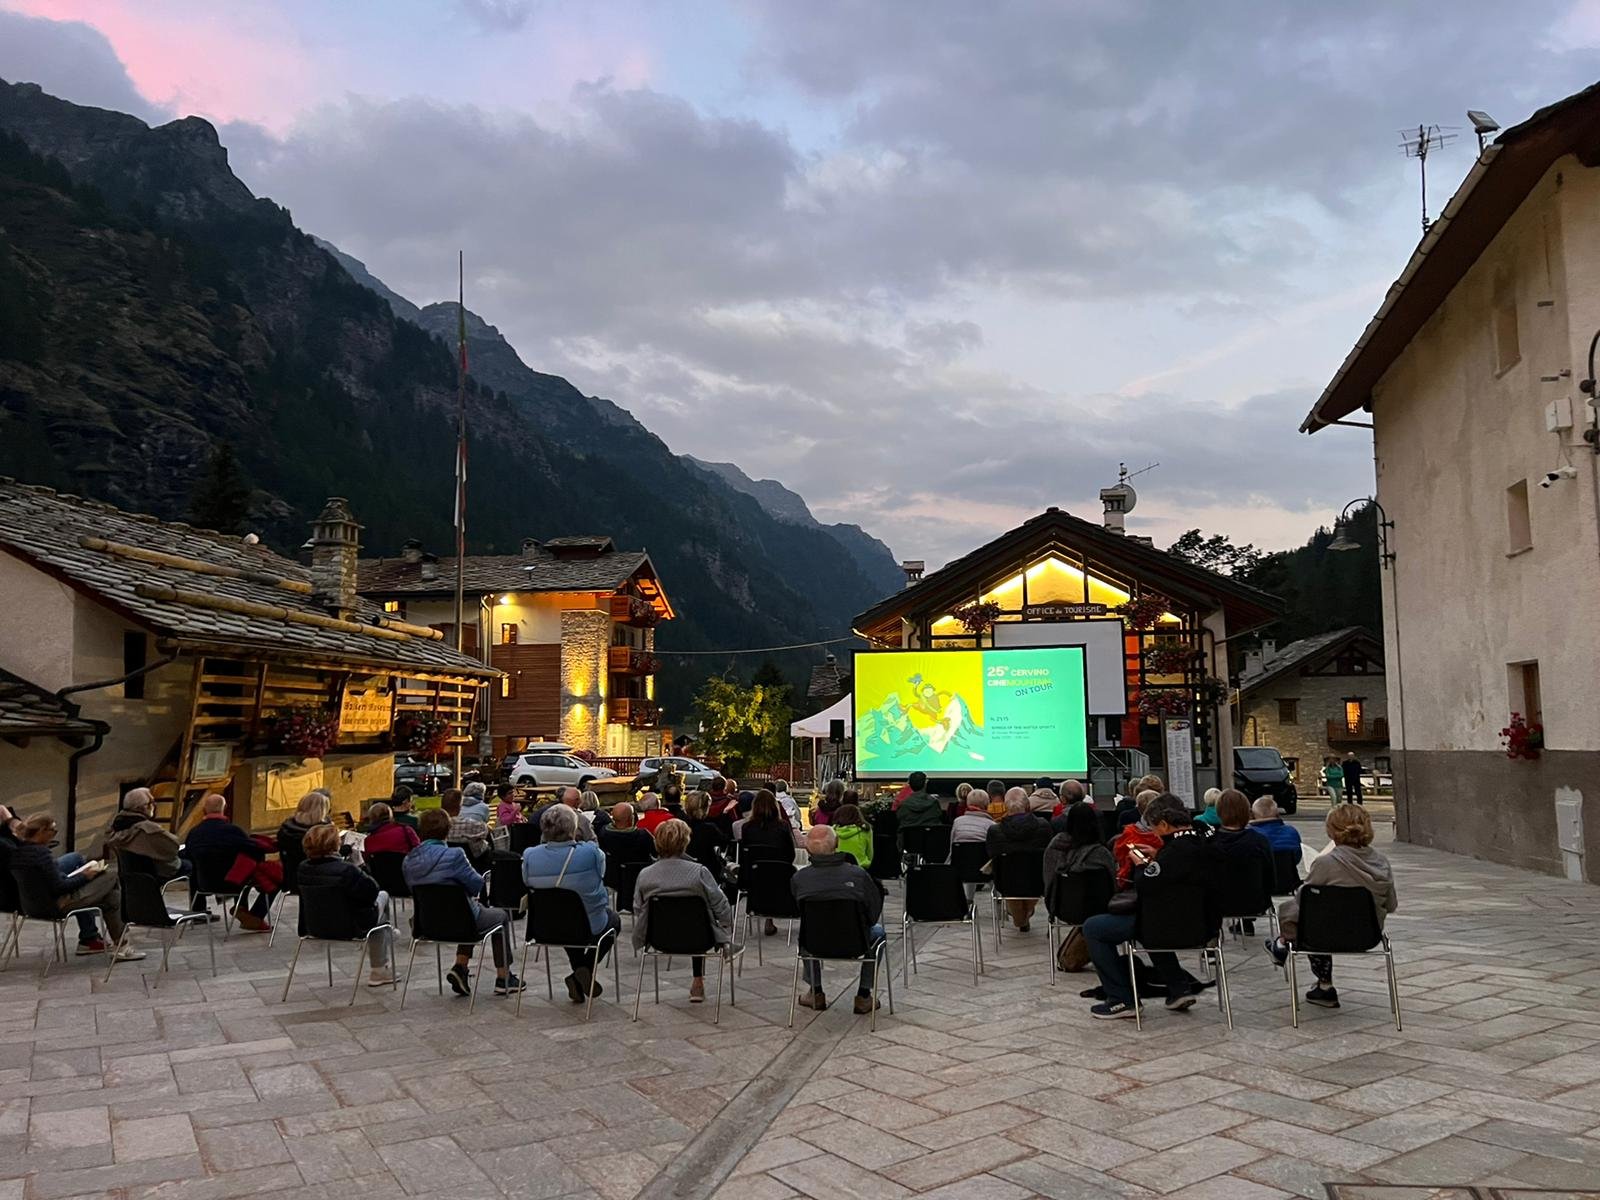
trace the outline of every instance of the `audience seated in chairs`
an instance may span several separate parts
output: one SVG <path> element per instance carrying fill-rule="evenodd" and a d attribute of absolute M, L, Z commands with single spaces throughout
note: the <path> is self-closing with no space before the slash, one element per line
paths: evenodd
<path fill-rule="evenodd" d="M 10 851 L 11 869 L 17 876 L 29 872 L 49 894 L 62 916 L 76 909 L 99 909 L 113 945 L 120 943 L 124 930 L 118 872 L 112 865 L 80 867 L 73 859 L 80 856 L 64 856 L 60 861 L 51 854 L 49 845 L 59 831 L 58 822 L 48 814 L 36 814 L 21 821 L 16 844 Z M 82 914 L 77 953 L 83 955 L 108 953 L 108 947 L 94 926 L 92 914 Z M 116 961 L 136 961 L 145 957 L 144 953 L 124 947 L 115 955 Z M 85 919 L 92 934 L 85 938 Z"/>
<path fill-rule="evenodd" d="M 1255 800 L 1251 806 L 1250 827 L 1264 836 L 1275 853 L 1291 851 L 1298 857 L 1302 851 L 1302 841 L 1299 831 L 1283 819 L 1280 808 L 1271 795 L 1263 795 Z"/>
<path fill-rule="evenodd" d="M 495 995 L 519 993 L 525 986 L 510 969 L 510 913 L 480 904 L 479 899 L 484 887 L 484 877 L 474 869 L 461 849 L 445 844 L 451 832 L 452 817 L 442 808 L 423 812 L 419 823 L 422 842 L 405 857 L 402 874 L 410 889 L 432 884 L 453 884 L 466 891 L 478 931 L 483 934 L 499 925 L 499 933 L 490 941 L 496 972 Z M 457 996 L 468 996 L 472 989 L 468 966 L 474 946 L 460 943 L 457 947 L 456 960 L 446 977 Z M 459 808 L 459 793 L 455 802 Z"/>
<path fill-rule="evenodd" d="M 735 824 L 735 835 L 740 845 L 741 861 L 767 860 L 792 862 L 795 857 L 796 843 L 794 830 L 779 808 L 773 792 L 763 789 L 756 793 L 749 818 Z"/>
<path fill-rule="evenodd" d="M 1392 868 L 1387 858 L 1372 846 L 1374 832 L 1370 816 L 1362 805 L 1346 803 L 1332 807 L 1325 820 L 1325 829 L 1334 846 L 1313 860 L 1306 875 L 1304 886 L 1360 886 L 1373 893 L 1380 928 L 1398 905 Z M 1325 1008 L 1339 1008 L 1338 992 L 1333 984 L 1332 958 L 1313 954 L 1309 959 L 1316 985 L 1304 996 L 1308 1003 Z M 1279 939 L 1267 942 L 1267 949 L 1281 968 L 1298 931 L 1298 898 L 1290 898 L 1279 907 Z"/>
<path fill-rule="evenodd" d="M 662 808 L 660 798 L 655 792 L 646 791 L 641 798 L 641 812 L 637 822 L 639 830 L 653 838 L 656 830 L 667 821 L 672 819 L 671 814 Z"/>
<path fill-rule="evenodd" d="M 132 789 L 123 796 L 118 811 L 107 828 L 101 857 L 113 862 L 117 853 L 134 854 L 149 862 L 149 870 L 160 881 L 170 880 L 180 876 L 191 876 L 191 908 L 200 912 L 200 907 L 195 903 L 192 884 L 192 866 L 181 855 L 179 841 L 170 831 L 152 819 L 155 801 L 151 789 L 141 787 Z"/>
<path fill-rule="evenodd" d="M 491 838 L 487 825 L 483 820 L 463 814 L 463 793 L 458 789 L 447 789 L 441 796 L 440 810 L 450 818 L 446 842 L 462 844 L 465 848 L 470 864 L 475 866 L 487 857 L 491 847 Z"/>
<path fill-rule="evenodd" d="M 526 819 L 521 806 L 516 799 L 516 787 L 509 783 L 501 783 L 496 790 L 497 801 L 496 810 L 497 826 L 504 828 L 514 825 L 524 823 Z"/>
<path fill-rule="evenodd" d="M 613 868 L 625 862 L 650 862 L 656 855 L 656 842 L 652 835 L 640 827 L 636 821 L 632 804 L 621 802 L 612 807 L 612 824 L 597 836 L 598 847 L 604 853 L 607 865 Z"/>
<path fill-rule="evenodd" d="M 893 808 L 897 815 L 900 830 L 942 825 L 944 821 L 944 807 L 942 801 L 928 790 L 928 780 L 925 772 L 913 771 L 907 779 L 910 792 L 894 803 Z M 900 849 L 905 850 L 904 838 Z"/>
<path fill-rule="evenodd" d="M 1137 926 L 1137 904 L 1147 896 L 1175 888 L 1198 887 L 1204 895 L 1208 918 L 1217 901 L 1218 858 L 1213 841 L 1194 829 L 1193 818 L 1179 797 L 1164 793 L 1148 804 L 1144 818 L 1162 841 L 1157 851 L 1142 843 L 1131 846 L 1129 853 L 1135 868 L 1131 887 L 1137 899 L 1131 911 L 1113 911 L 1089 918 L 1082 929 L 1105 999 L 1091 1008 L 1091 1015 L 1099 1020 L 1136 1017 L 1127 961 L 1118 948 L 1135 937 Z M 1151 952 L 1150 959 L 1164 983 L 1167 1009 L 1182 1012 L 1193 1006 L 1201 986 L 1180 964 L 1172 952 Z"/>
<path fill-rule="evenodd" d="M 393 789 L 389 803 L 394 821 L 415 830 L 419 827 L 419 818 L 414 809 L 413 789 L 405 785 L 398 785 Z"/>
<path fill-rule="evenodd" d="M 991 860 L 1003 854 L 1020 851 L 1044 851 L 1054 837 L 1049 822 L 1031 811 L 1028 792 L 1021 787 L 1013 787 L 1005 795 L 1006 815 L 987 832 L 986 843 Z M 1006 904 L 1010 919 L 1019 932 L 1027 932 L 1039 900 L 1031 898 L 1007 899 Z"/>
<path fill-rule="evenodd" d="M 647 944 L 650 903 L 655 897 L 690 895 L 703 898 L 710 913 L 718 945 L 730 944 L 733 939 L 733 915 L 728 899 L 710 871 L 687 855 L 692 832 L 686 822 L 671 818 L 657 829 L 655 837 L 658 859 L 640 873 L 634 889 L 634 918 L 632 938 L 635 949 L 642 950 Z M 692 980 L 689 998 L 692 1004 L 704 1002 L 704 956 L 692 956 Z"/>
<path fill-rule="evenodd" d="M 1145 815 L 1149 805 L 1163 793 L 1147 789 L 1137 792 L 1135 799 L 1138 816 L 1136 821 L 1121 828 L 1113 842 L 1112 849 L 1117 868 L 1117 885 L 1120 890 L 1128 886 L 1134 863 L 1131 853 L 1135 846 L 1141 846 L 1152 851 L 1158 850 L 1163 841 L 1148 822 Z"/>
<path fill-rule="evenodd" d="M 826 782 L 811 809 L 811 826 L 832 824 L 835 813 L 844 802 L 845 784 L 841 779 L 833 779 Z"/>
<path fill-rule="evenodd" d="M 1050 907 L 1059 874 L 1103 870 L 1110 881 L 1115 879 L 1116 863 L 1110 849 L 1100 840 L 1098 820 L 1092 806 L 1075 802 L 1067 808 L 1061 819 L 1065 827 L 1063 831 L 1056 833 L 1045 849 L 1043 866 L 1046 906 Z"/>
<path fill-rule="evenodd" d="M 461 818 L 476 820 L 488 827 L 490 812 L 487 797 L 487 785 L 480 781 L 473 781 L 466 784 L 462 791 Z"/>
<path fill-rule="evenodd" d="M 276 842 L 283 874 L 283 888 L 290 893 L 298 892 L 297 879 L 298 865 L 304 859 L 303 842 L 304 836 L 311 828 L 328 822 L 331 809 L 331 796 L 325 789 L 314 789 L 306 794 L 299 803 L 295 813 L 281 824 L 277 832 Z"/>
<path fill-rule="evenodd" d="M 574 892 L 582 899 L 589 921 L 590 933 L 597 939 L 608 930 L 620 932 L 621 917 L 611 909 L 604 882 L 606 856 L 595 843 L 575 840 L 583 818 L 568 805 L 551 805 L 540 815 L 541 843 L 524 851 L 522 862 L 523 881 L 530 890 L 558 888 Z M 608 939 L 597 958 L 593 950 L 567 949 L 572 971 L 564 980 L 571 1002 L 580 1004 L 603 991 L 595 974 L 604 955 L 613 943 Z"/>
<path fill-rule="evenodd" d="M 845 791 L 844 801 L 836 811 L 829 826 L 836 833 L 836 845 L 838 852 L 848 855 L 863 869 L 870 868 L 874 855 L 873 831 L 860 810 L 858 792 L 853 789 Z"/>
<path fill-rule="evenodd" d="M 1066 820 L 1073 807 L 1085 803 L 1090 810 L 1094 811 L 1093 802 L 1083 784 L 1077 780 L 1068 779 L 1062 784 L 1060 790 L 1061 810 L 1051 821 L 1053 832 L 1057 834 L 1066 832 Z"/>
<path fill-rule="evenodd" d="M 316 888 L 319 903 L 338 895 L 350 911 L 353 925 L 367 930 L 389 922 L 389 898 L 371 877 L 339 856 L 340 836 L 334 825 L 324 823 L 313 827 L 306 832 L 303 842 L 305 857 L 299 868 L 299 886 L 304 907 L 306 894 Z M 394 967 L 388 958 L 389 931 L 378 931 L 368 937 L 369 969 L 368 987 L 391 986 L 395 981 Z"/>
<path fill-rule="evenodd" d="M 1217 807 L 1219 801 L 1222 795 L 1222 789 L 1213 787 L 1206 790 L 1203 796 L 1203 810 L 1192 818 L 1195 824 L 1207 826 L 1214 830 L 1220 828 L 1221 822 Z"/>
<path fill-rule="evenodd" d="M 364 856 L 380 853 L 394 853 L 407 854 L 419 844 L 421 839 L 415 829 L 396 820 L 389 804 L 378 802 L 369 807 L 367 815 L 367 834 L 361 848 Z"/>
<path fill-rule="evenodd" d="M 710 798 L 705 792 L 695 791 L 684 798 L 684 819 L 690 832 L 687 856 L 703 867 L 722 885 L 725 880 L 725 864 L 730 845 L 729 839 L 718 823 L 709 819 Z"/>
<path fill-rule="evenodd" d="M 995 820 L 988 813 L 988 794 L 963 783 L 969 790 L 965 797 L 960 797 L 960 788 L 956 790 L 963 806 L 952 823 L 950 840 L 952 845 L 987 842 L 988 832 L 995 826 Z"/>
<path fill-rule="evenodd" d="M 591 789 L 585 789 L 580 794 L 579 814 L 581 818 L 589 823 L 596 836 L 610 826 L 611 818 L 607 809 L 601 806 L 599 795 Z"/>
<path fill-rule="evenodd" d="M 219 882 L 224 875 L 230 884 L 255 890 L 256 895 L 247 911 L 242 906 L 243 894 L 233 913 L 241 929 L 251 932 L 271 931 L 267 918 L 272 900 L 283 884 L 283 869 L 280 862 L 267 859 L 268 847 L 229 819 L 226 812 L 228 801 L 222 794 L 208 793 L 201 801 L 202 818 L 188 833 L 184 850 L 196 869 L 196 884 L 202 891 L 206 882 Z M 208 879 L 214 869 L 219 877 L 216 881 Z M 210 860 L 215 866 L 208 865 L 202 860 Z"/>
<path fill-rule="evenodd" d="M 810 828 L 805 840 L 810 864 L 795 874 L 791 886 L 796 902 L 803 907 L 808 900 L 851 900 L 857 905 L 864 923 L 869 927 L 869 944 L 875 946 L 885 938 L 882 922 L 882 896 L 878 884 L 850 855 L 839 852 L 837 832 L 830 826 Z M 819 1011 L 828 1007 L 822 981 L 822 962 L 808 959 L 803 962 L 804 980 L 809 987 L 796 998 L 799 1005 Z M 873 994 L 874 964 L 863 962 L 853 1008 L 857 1014 L 873 1013 L 878 1004 Z"/>
<path fill-rule="evenodd" d="M 1036 782 L 1033 790 L 1028 796 L 1029 812 L 1050 821 L 1064 810 L 1059 796 L 1054 787 L 1054 781 L 1047 777 L 1041 777 Z"/>
<path fill-rule="evenodd" d="M 1271 902 L 1276 874 L 1271 845 L 1262 833 L 1250 827 L 1250 803 L 1243 793 L 1233 788 L 1221 792 L 1216 804 L 1219 827 L 1214 839 L 1221 867 L 1231 875 L 1228 891 L 1242 903 L 1249 895 L 1261 896 L 1261 905 L 1255 912 L 1264 912 Z M 1253 920 L 1231 908 L 1225 909 L 1225 916 L 1241 916 L 1243 934 L 1254 934 Z"/>
<path fill-rule="evenodd" d="M 577 820 L 575 840 L 582 842 L 594 842 L 597 838 L 593 811 L 583 812 L 584 793 L 575 787 L 565 787 L 558 795 L 558 803 L 570 809 Z"/>

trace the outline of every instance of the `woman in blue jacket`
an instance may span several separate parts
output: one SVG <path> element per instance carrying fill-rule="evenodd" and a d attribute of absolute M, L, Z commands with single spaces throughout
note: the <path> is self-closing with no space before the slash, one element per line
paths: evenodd
<path fill-rule="evenodd" d="M 594 841 L 576 841 L 578 815 L 573 809 L 559 804 L 546 807 L 540 818 L 541 843 L 524 851 L 522 862 L 522 877 L 529 890 L 557 888 L 575 892 L 584 903 L 591 936 L 597 940 L 609 930 L 614 935 L 601 945 L 598 952 L 569 948 L 567 952 L 573 971 L 564 980 L 571 1002 L 584 1003 L 590 995 L 599 996 L 603 990 L 595 976 L 596 968 L 613 945 L 621 926 L 619 915 L 611 909 L 604 883 L 605 855 Z"/>

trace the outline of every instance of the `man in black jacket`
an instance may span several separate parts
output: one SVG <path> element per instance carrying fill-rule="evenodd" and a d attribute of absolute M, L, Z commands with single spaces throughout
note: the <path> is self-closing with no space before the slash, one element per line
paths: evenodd
<path fill-rule="evenodd" d="M 203 797 L 201 803 L 202 818 L 188 833 L 184 848 L 186 855 L 206 877 L 205 882 L 214 883 L 230 872 L 241 855 L 255 861 L 255 867 L 246 884 L 256 890 L 256 897 L 248 911 L 236 904 L 234 914 L 243 930 L 263 933 L 271 928 L 266 919 L 273 895 L 282 887 L 282 866 L 276 861 L 267 861 L 267 847 L 227 818 L 227 798 L 217 793 L 210 793 Z"/>
<path fill-rule="evenodd" d="M 1163 839 L 1162 847 L 1153 857 L 1144 846 L 1135 845 L 1130 853 L 1135 863 L 1130 879 L 1141 904 L 1154 897 L 1180 889 L 1186 894 L 1198 892 L 1208 928 L 1220 928 L 1219 862 L 1215 845 L 1195 831 L 1190 813 L 1179 798 L 1167 793 L 1150 802 L 1144 818 Z M 1091 1015 L 1098 1019 L 1134 1018 L 1135 1013 L 1127 960 L 1119 948 L 1134 937 L 1138 920 L 1134 913 L 1106 913 L 1090 918 L 1081 928 L 1106 998 L 1091 1008 Z M 1166 1008 L 1182 1012 L 1195 1005 L 1197 982 L 1180 965 L 1174 953 L 1150 953 L 1150 960 L 1166 986 Z"/>
<path fill-rule="evenodd" d="M 302 841 L 305 857 L 298 870 L 297 879 L 303 913 L 308 905 L 331 903 L 343 905 L 349 912 L 354 926 L 367 930 L 388 922 L 389 898 L 371 877 L 339 856 L 340 835 L 334 825 L 325 823 L 308 829 Z M 388 960 L 388 947 L 392 932 L 380 931 L 372 934 L 368 940 L 370 963 L 369 988 L 394 983 L 393 967 Z"/>
<path fill-rule="evenodd" d="M 802 905 L 809 900 L 849 900 L 855 902 L 862 926 L 866 928 L 868 947 L 875 947 L 884 940 L 885 932 L 881 924 L 882 896 L 876 882 L 850 855 L 838 852 L 837 836 L 830 826 L 812 826 L 805 839 L 810 865 L 795 874 L 791 886 L 796 901 Z M 822 984 L 822 962 L 815 960 L 804 960 L 803 970 L 808 989 L 797 998 L 801 1006 L 820 1011 L 827 1006 Z M 878 1005 L 873 995 L 874 963 L 863 962 L 853 1010 L 858 1014 L 869 1014 Z"/>
<path fill-rule="evenodd" d="M 987 832 L 986 846 L 992 861 L 1003 854 L 1027 851 L 1044 852 L 1054 836 L 1050 823 L 1043 817 L 1031 812 L 1028 794 L 1022 787 L 1012 787 L 1005 796 L 1006 815 Z M 1007 899 L 1006 904 L 1010 918 L 1019 932 L 1029 932 L 1031 918 L 1038 904 L 1038 899 Z"/>

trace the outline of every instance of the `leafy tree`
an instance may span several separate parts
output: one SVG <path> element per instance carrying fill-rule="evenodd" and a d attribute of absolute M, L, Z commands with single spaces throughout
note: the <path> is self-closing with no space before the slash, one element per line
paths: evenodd
<path fill-rule="evenodd" d="M 1256 568 L 1263 556 L 1251 543 L 1236 547 L 1224 534 L 1206 536 L 1197 528 L 1185 532 L 1168 547 L 1168 553 L 1193 564 L 1225 575 L 1242 577 L 1248 575 Z"/>
<path fill-rule="evenodd" d="M 745 686 L 727 674 L 708 677 L 694 697 L 702 725 L 701 745 L 706 752 L 720 756 L 730 772 L 738 775 L 751 765 L 765 765 L 785 754 L 793 714 L 788 700 L 789 686 L 775 666 L 771 672 L 757 672 L 766 679 Z"/>
<path fill-rule="evenodd" d="M 231 446 L 224 441 L 216 446 L 209 458 L 206 473 L 197 486 L 191 499 L 190 520 L 197 526 L 235 534 L 244 532 L 249 513 L 251 490 Z"/>

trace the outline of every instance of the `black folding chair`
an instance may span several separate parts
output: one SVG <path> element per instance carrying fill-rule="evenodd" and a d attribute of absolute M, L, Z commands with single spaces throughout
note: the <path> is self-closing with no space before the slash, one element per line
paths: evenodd
<path fill-rule="evenodd" d="M 786 946 L 791 942 L 793 920 L 800 915 L 792 891 L 792 882 L 797 869 L 792 862 L 747 860 L 741 863 L 738 898 L 744 902 L 745 914 L 746 946 L 752 939 L 752 920 L 757 917 L 774 920 L 783 919 L 791 923 L 786 927 L 785 938 Z M 758 951 L 758 965 L 764 965 L 761 937 L 754 936 Z M 734 917 L 737 929 L 738 914 L 736 906 Z"/>
<path fill-rule="evenodd" d="M 632 860 L 617 863 L 614 868 L 608 868 L 608 872 L 611 876 L 611 884 L 614 894 L 614 907 L 619 914 L 625 913 L 631 916 L 633 912 L 633 900 L 636 882 L 641 871 L 651 864 L 647 861 Z"/>
<path fill-rule="evenodd" d="M 511 913 L 521 912 L 528 889 L 522 877 L 520 860 L 497 857 L 490 862 L 487 874 L 487 884 L 490 904 Z"/>
<path fill-rule="evenodd" d="M 1134 955 L 1138 951 L 1149 953 L 1199 951 L 1203 962 L 1215 960 L 1219 1008 L 1224 1012 L 1228 1030 L 1232 1030 L 1231 1002 L 1220 921 L 1208 918 L 1204 888 L 1192 885 L 1170 888 L 1140 897 L 1133 938 L 1122 946 L 1127 955 L 1137 1028 L 1143 1028 Z"/>
<path fill-rule="evenodd" d="M 256 890 L 252 884 L 246 883 L 237 885 L 227 882 L 226 877 L 238 857 L 238 852 L 232 849 L 190 852 L 189 857 L 194 871 L 193 890 L 196 900 L 206 909 L 210 900 L 221 902 L 225 944 L 231 930 L 234 907 L 242 904 L 249 893 Z M 271 906 L 269 901 L 268 918 L 271 919 Z"/>
<path fill-rule="evenodd" d="M 366 869 L 380 888 L 389 896 L 392 912 L 392 924 L 396 930 L 409 927 L 405 920 L 405 913 L 411 899 L 411 891 L 404 877 L 403 864 L 406 854 L 398 851 L 383 851 L 363 855 L 363 861 Z"/>
<path fill-rule="evenodd" d="M 302 840 L 291 839 L 285 840 L 280 836 L 278 840 L 278 858 L 283 874 L 283 883 L 278 902 L 280 917 L 288 898 L 293 897 L 298 901 L 299 892 L 298 879 L 298 869 L 305 859 Z M 268 942 L 269 948 L 275 944 L 278 922 L 273 922 L 269 935 Z"/>
<path fill-rule="evenodd" d="M 659 961 L 662 956 L 713 956 L 719 961 L 713 1024 L 719 1023 L 723 978 L 727 976 L 730 1004 L 736 1006 L 734 973 L 726 970 L 728 964 L 743 955 L 745 947 L 717 942 L 709 907 L 702 895 L 661 895 L 650 900 L 645 932 L 646 944 L 640 956 L 639 978 L 633 1020 L 639 1019 L 645 963 L 648 958 L 653 965 L 655 1003 L 659 1005 Z"/>
<path fill-rule="evenodd" d="M 608 943 L 615 943 L 618 931 L 608 928 L 597 936 L 591 932 L 588 914 L 582 896 L 566 888 L 537 888 L 530 891 L 522 970 L 526 971 L 528 949 L 537 945 L 543 950 L 546 965 L 548 998 L 554 999 L 550 952 L 555 949 L 591 951 L 594 961 L 585 1007 L 585 1021 L 591 1018 L 600 960 Z M 621 1004 L 620 967 L 617 954 L 612 952 L 616 1001 Z M 516 1011 L 519 1016 L 523 995 L 519 991 Z"/>
<path fill-rule="evenodd" d="M 1043 862 L 1044 853 L 1041 849 L 1013 851 L 998 854 L 993 859 L 993 910 L 997 951 L 1001 944 L 1005 900 L 1044 899 Z"/>
<path fill-rule="evenodd" d="M 976 915 L 974 900 L 967 898 L 958 869 L 951 864 L 929 863 L 909 869 L 905 876 L 905 897 L 902 921 L 903 971 L 917 972 L 915 927 L 920 924 L 937 926 L 970 925 L 972 934 L 972 961 L 974 986 L 984 970 L 981 942 L 981 924 Z"/>
<path fill-rule="evenodd" d="M 987 846 L 982 842 L 965 842 L 951 844 L 949 855 L 949 864 L 956 869 L 961 882 L 965 885 L 977 885 L 989 883 L 989 876 L 982 871 L 982 867 L 989 861 Z"/>
<path fill-rule="evenodd" d="M 1300 889 L 1297 937 L 1289 946 L 1288 969 L 1293 1027 L 1298 1028 L 1299 995 L 1295 960 L 1301 955 L 1328 957 L 1364 956 L 1380 946 L 1385 960 L 1390 1007 L 1397 1032 L 1401 1030 L 1400 998 L 1391 943 L 1379 919 L 1376 901 L 1368 889 L 1358 886 L 1306 885 Z"/>
<path fill-rule="evenodd" d="M 52 954 L 44 957 L 41 979 L 46 978 L 52 961 L 66 962 L 67 956 L 65 926 L 81 913 L 92 913 L 103 929 L 103 915 L 98 906 L 85 906 L 62 912 L 58 907 L 53 880 L 41 870 L 16 866 L 14 862 L 10 874 L 16 885 L 19 911 L 24 919 L 50 924 L 53 933 Z M 108 964 L 113 964 L 115 951 L 107 930 L 104 939 Z M 20 923 L 16 934 L 20 940 Z"/>
<path fill-rule="evenodd" d="M 539 822 L 526 820 L 508 827 L 508 845 L 510 850 L 519 856 L 526 850 L 539 844 L 541 839 Z"/>
<path fill-rule="evenodd" d="M 1282 850 L 1274 850 L 1273 854 L 1275 881 L 1273 889 L 1273 896 L 1286 896 L 1294 894 L 1300 886 L 1299 865 L 1302 856 L 1298 851 Z"/>
<path fill-rule="evenodd" d="M 361 948 L 355 972 L 355 980 L 348 1005 L 353 1005 L 361 985 L 361 971 L 367 960 L 370 935 L 386 931 L 392 977 L 395 951 L 394 925 L 390 922 L 382 922 L 363 930 L 339 886 L 307 886 L 300 890 L 297 945 L 286 980 L 282 1001 L 287 1001 L 301 951 L 308 940 L 325 942 L 328 986 L 333 987 L 332 951 L 334 943 L 360 942 Z M 398 985 L 391 978 L 391 989 Z"/>
<path fill-rule="evenodd" d="M 935 826 L 921 826 L 905 827 L 900 830 L 901 847 L 904 859 L 903 869 L 926 864 L 943 864 L 949 859 L 951 845 L 951 827 L 942 823 Z"/>
<path fill-rule="evenodd" d="M 1078 929 L 1091 917 L 1106 912 L 1114 889 L 1114 877 L 1102 868 L 1075 872 L 1058 871 L 1052 893 L 1046 900 L 1051 985 L 1055 984 L 1058 971 L 1061 929 Z"/>
<path fill-rule="evenodd" d="M 849 899 L 811 899 L 799 903 L 799 930 L 789 1011 L 788 1026 L 793 1025 L 804 961 L 866 963 L 873 964 L 872 1004 L 868 1030 L 875 1030 L 879 981 L 887 985 L 889 1013 L 893 1015 L 892 974 L 887 937 L 874 942 L 859 903 Z"/>
<path fill-rule="evenodd" d="M 1276 912 L 1270 889 L 1273 880 L 1265 878 L 1256 864 L 1227 863 L 1220 873 L 1218 881 L 1221 913 L 1227 926 L 1232 926 L 1242 932 L 1242 922 L 1248 920 L 1267 919 L 1276 937 Z"/>
<path fill-rule="evenodd" d="M 444 995 L 441 945 L 478 945 L 477 970 L 472 980 L 469 1014 L 473 1011 L 489 939 L 503 934 L 504 926 L 500 924 L 485 932 L 479 932 L 468 893 L 457 884 L 422 884 L 412 889 L 413 913 L 411 951 L 399 1006 L 403 1010 L 418 946 L 426 941 L 435 944 L 439 995 Z"/>
<path fill-rule="evenodd" d="M 881 882 L 899 879 L 902 874 L 902 859 L 898 840 L 899 826 L 898 814 L 887 808 L 870 818 L 873 841 L 873 856 L 867 867 L 868 873 Z"/>
<path fill-rule="evenodd" d="M 211 930 L 209 914 L 203 911 L 174 911 L 167 905 L 165 889 L 176 883 L 188 883 L 187 877 L 179 875 L 162 881 L 157 875 L 151 862 L 146 856 L 119 850 L 117 856 L 124 934 L 114 952 L 106 977 L 107 982 L 116 963 L 115 953 L 127 942 L 129 930 L 135 925 L 159 931 L 162 948 L 162 962 L 156 978 L 169 971 L 170 952 L 185 926 L 196 922 L 205 925 L 212 976 L 217 976 L 214 937 Z"/>
<path fill-rule="evenodd" d="M 0 969 L 4 969 L 11 957 L 20 957 L 20 930 L 25 919 L 21 911 L 16 882 L 11 873 L 11 859 L 8 845 L 0 841 L 0 915 L 7 917 L 7 929 L 4 937 L 0 939 Z"/>

